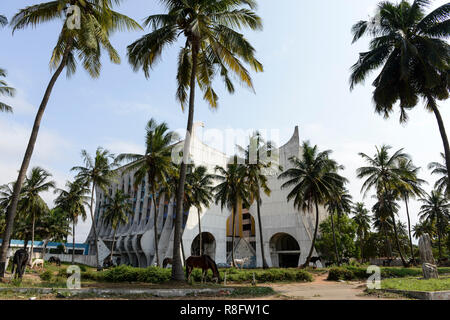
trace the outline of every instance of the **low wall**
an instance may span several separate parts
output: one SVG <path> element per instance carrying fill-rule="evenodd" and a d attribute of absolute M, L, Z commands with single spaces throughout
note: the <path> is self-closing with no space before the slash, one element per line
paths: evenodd
<path fill-rule="evenodd" d="M 74 262 L 79 264 L 88 265 L 86 266 L 96 267 L 96 256 L 94 255 L 75 255 L 74 258 Z M 70 254 L 52 254 L 46 253 L 44 259 L 45 260 L 47 261 L 50 257 L 58 257 L 61 261 L 62 262 L 66 262 L 71 263 L 72 261 L 72 255 Z"/>

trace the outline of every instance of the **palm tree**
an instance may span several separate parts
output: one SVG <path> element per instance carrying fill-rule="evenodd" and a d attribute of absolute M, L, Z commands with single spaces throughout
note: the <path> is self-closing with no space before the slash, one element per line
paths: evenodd
<path fill-rule="evenodd" d="M 435 233 L 434 227 L 433 225 L 430 221 L 426 220 L 419 221 L 419 222 L 413 226 L 413 234 L 415 238 L 419 238 L 425 234 L 429 234 L 431 238 Z"/>
<path fill-rule="evenodd" d="M 89 189 L 82 180 L 76 180 L 73 182 L 67 182 L 66 186 L 68 190 L 58 189 L 54 191 L 59 194 L 55 201 L 56 206 L 65 212 L 70 219 L 72 223 L 72 240 L 73 244 L 72 249 L 72 264 L 74 263 L 75 247 L 75 227 L 80 217 L 84 222 L 87 217 L 86 211 L 84 207 L 89 205 L 89 201 L 90 199 L 88 195 L 90 191 Z"/>
<path fill-rule="evenodd" d="M 357 233 L 359 241 L 362 261 L 364 261 L 364 242 L 367 236 L 370 231 L 370 219 L 369 210 L 366 209 L 364 203 L 359 202 L 354 205 L 352 212 L 354 213 L 352 218 L 355 222 L 357 226 Z"/>
<path fill-rule="evenodd" d="M 338 230 L 340 234 L 339 220 L 341 216 L 345 213 L 350 211 L 352 205 L 351 200 L 351 196 L 346 189 L 342 188 L 338 188 L 340 189 L 335 190 L 326 201 L 326 206 L 331 216 L 331 225 L 332 229 L 334 246 L 335 250 L 336 263 L 340 266 L 340 257 L 337 244 L 334 223 L 334 218 L 333 216 L 335 212 L 338 217 Z"/>
<path fill-rule="evenodd" d="M 421 221 L 425 220 L 431 224 L 435 224 L 438 237 L 439 259 L 442 259 L 441 240 L 442 236 L 445 229 L 448 225 L 450 217 L 450 204 L 449 200 L 438 191 L 432 191 L 430 195 L 428 195 L 424 198 L 418 199 L 422 204 L 421 208 L 419 213 Z"/>
<path fill-rule="evenodd" d="M 441 156 L 443 159 L 444 164 L 442 164 L 437 162 L 433 162 L 428 165 L 428 169 L 433 171 L 431 173 L 434 175 L 439 175 L 440 177 L 436 182 L 434 188 L 445 195 L 450 198 L 450 184 L 448 179 L 447 178 L 449 174 L 448 173 L 447 167 L 445 165 L 446 161 L 445 156 L 442 152 Z"/>
<path fill-rule="evenodd" d="M 15 93 L 15 89 L 9 86 L 8 85 L 5 81 L 0 79 L 0 95 L 4 95 L 12 97 Z M 0 112 L 12 112 L 12 107 L 2 102 L 0 102 Z M 6 77 L 7 73 L 6 70 L 0 68 L 0 77 Z"/>
<path fill-rule="evenodd" d="M 234 157 L 234 160 L 228 164 L 226 169 L 217 165 L 215 169 L 217 174 L 214 178 L 220 182 L 213 189 L 215 196 L 215 203 L 221 205 L 222 211 L 225 207 L 232 212 L 232 235 L 231 258 L 231 265 L 235 266 L 234 259 L 235 261 L 235 233 L 236 215 L 239 214 L 239 210 L 243 205 L 248 207 L 249 192 L 247 184 L 245 183 L 246 177 L 246 170 L 245 166 L 238 164 L 236 160 L 237 157 Z"/>
<path fill-rule="evenodd" d="M 113 239 L 111 250 L 111 262 L 113 261 L 115 240 L 116 240 L 116 231 L 120 225 L 128 223 L 128 215 L 132 215 L 132 204 L 128 201 L 130 197 L 120 190 L 118 190 L 113 197 L 107 196 L 108 202 L 107 200 L 103 207 L 105 208 L 102 218 L 105 224 L 109 224 L 114 230 Z"/>
<path fill-rule="evenodd" d="M 411 4 L 407 1 L 403 0 L 398 3 L 383 1 L 378 6 L 376 17 L 369 21 L 360 21 L 353 26 L 354 43 L 365 35 L 371 36 L 370 51 L 361 53 L 358 62 L 353 65 L 350 81 L 352 89 L 356 84 L 364 82 L 371 72 L 381 67 L 381 72 L 373 83 L 374 88 L 373 97 L 375 105 L 375 111 L 387 118 L 392 114 L 394 105 L 399 101 L 400 113 L 400 122 L 405 123 L 408 119 L 407 111 L 415 107 L 421 97 L 425 101 L 426 109 L 435 114 L 445 150 L 447 172 L 450 172 L 450 148 L 443 121 L 436 100 L 443 100 L 449 97 L 449 84 L 447 79 L 449 70 L 450 46 L 446 40 L 450 34 L 449 25 L 450 3 L 446 3 L 426 15 L 425 8 L 431 4 L 431 0 L 416 0 Z"/>
<path fill-rule="evenodd" d="M 4 26 L 8 24 L 8 20 L 4 15 L 0 15 L 0 26 Z"/>
<path fill-rule="evenodd" d="M 185 206 L 187 210 L 191 207 L 197 208 L 198 218 L 199 235 L 200 247 L 200 255 L 203 255 L 203 250 L 201 222 L 201 214 L 204 206 L 205 207 L 209 208 L 210 204 L 213 199 L 213 186 L 214 175 L 208 174 L 206 166 L 199 166 L 190 168 L 189 172 L 186 177 L 185 196 L 184 206 Z"/>
<path fill-rule="evenodd" d="M 265 142 L 258 131 L 250 135 L 249 144 L 246 148 L 238 146 L 239 151 L 242 153 L 245 161 L 246 173 L 246 183 L 249 189 L 250 195 L 250 204 L 256 202 L 258 225 L 259 225 L 260 243 L 262 262 L 263 269 L 267 269 L 268 265 L 265 257 L 264 248 L 264 242 L 262 230 L 261 212 L 260 212 L 262 203 L 261 194 L 261 190 L 268 196 L 270 196 L 271 192 L 270 188 L 268 187 L 266 174 L 272 169 L 283 170 L 280 166 L 276 167 L 275 163 L 278 159 L 275 158 L 274 146 L 273 142 Z"/>
<path fill-rule="evenodd" d="M 80 60 L 82 65 L 93 78 L 97 78 L 100 74 L 102 49 L 106 50 L 112 63 L 120 63 L 119 55 L 110 43 L 109 38 L 114 31 L 126 29 L 130 30 L 140 28 L 139 24 L 127 17 L 112 10 L 112 2 L 116 3 L 120 1 L 104 0 L 61 0 L 47 2 L 30 6 L 20 10 L 13 18 L 11 22 L 14 31 L 28 27 L 35 27 L 39 24 L 54 20 L 63 20 L 61 30 L 49 64 L 55 71 L 48 85 L 36 116 L 31 134 L 19 172 L 11 205 L 8 209 L 6 225 L 0 255 L 0 277 L 4 277 L 4 272 L 7 250 L 7 244 L 10 240 L 17 208 L 18 200 L 23 181 L 31 159 L 39 130 L 42 118 L 54 86 L 62 71 L 66 69 L 68 77 L 76 72 L 76 56 Z M 75 6 L 79 9 L 80 27 L 74 27 L 69 23 L 74 17 L 66 17 L 67 5 Z"/>
<path fill-rule="evenodd" d="M 156 262 L 159 267 L 160 264 L 158 245 L 158 239 L 157 220 L 158 216 L 156 199 L 157 193 L 165 186 L 167 186 L 167 181 L 174 169 L 172 161 L 172 155 L 173 143 L 178 137 L 176 133 L 168 130 L 168 125 L 164 122 L 158 124 L 154 119 L 150 119 L 146 127 L 146 149 L 145 154 L 121 154 L 115 159 L 119 162 L 128 161 L 132 163 L 126 167 L 126 171 L 135 171 L 134 176 L 134 187 L 136 188 L 147 178 L 153 202 L 154 210 L 154 239 Z"/>
<path fill-rule="evenodd" d="M 395 216 L 396 212 L 394 211 L 396 195 L 393 194 L 393 189 L 402 182 L 403 169 L 398 167 L 398 162 L 404 160 L 408 160 L 411 158 L 401 149 L 397 150 L 392 156 L 389 154 L 390 146 L 386 145 L 382 145 L 380 148 L 376 147 L 376 153 L 373 158 L 363 153 L 358 153 L 369 165 L 365 167 L 361 167 L 357 169 L 357 177 L 360 179 L 366 179 L 362 186 L 361 191 L 365 196 L 369 190 L 375 187 L 380 207 L 382 212 L 390 215 L 395 236 L 395 240 L 400 257 L 404 266 L 408 265 L 407 264 L 402 254 L 398 238 Z"/>
<path fill-rule="evenodd" d="M 25 180 L 19 205 L 19 211 L 25 215 L 31 217 L 32 227 L 32 232 L 30 256 L 30 261 L 32 260 L 34 244 L 35 229 L 36 219 L 38 219 L 49 210 L 44 200 L 42 199 L 41 194 L 48 191 L 56 186 L 54 181 L 49 180 L 52 176 L 49 172 L 39 167 L 33 167 L 29 176 Z"/>
<path fill-rule="evenodd" d="M 252 11 L 256 6 L 256 0 L 223 0 L 219 1 L 201 0 L 160 0 L 167 7 L 167 13 L 148 16 L 144 24 L 151 28 L 151 32 L 147 34 L 128 46 L 128 58 L 135 71 L 142 69 L 148 78 L 150 74 L 150 70 L 160 58 L 164 49 L 169 45 L 176 42 L 182 35 L 185 45 L 180 51 L 178 61 L 177 81 L 178 87 L 176 95 L 182 106 L 183 111 L 187 101 L 189 106 L 186 137 L 184 141 L 183 156 L 181 163 L 179 185 L 176 199 L 177 203 L 182 203 L 193 124 L 196 82 L 204 93 L 203 97 L 213 109 L 217 107 L 218 97 L 212 86 L 214 76 L 219 72 L 229 93 L 233 93 L 235 89 L 229 73 L 235 74 L 242 83 L 253 89 L 253 85 L 249 72 L 243 65 L 242 61 L 250 65 L 256 72 L 263 71 L 262 64 L 255 59 L 255 50 L 243 35 L 236 30 L 244 28 L 249 28 L 254 30 L 262 28 L 261 19 Z M 174 237 L 172 278 L 179 281 L 184 280 L 184 274 L 181 263 L 179 249 L 182 230 L 182 206 L 177 207 Z"/>
<path fill-rule="evenodd" d="M 316 211 L 315 220 L 315 228 L 310 250 L 305 262 L 302 266 L 302 268 L 308 267 L 311 256 L 313 252 L 319 224 L 319 205 L 324 205 L 329 198 L 340 188 L 344 185 L 346 179 L 338 174 L 338 170 L 344 169 L 328 156 L 333 152 L 330 150 L 319 152 L 318 146 L 311 146 L 309 142 L 304 142 L 302 146 L 302 158 L 300 159 L 293 157 L 289 159 L 293 167 L 285 171 L 279 175 L 278 179 L 290 179 L 281 186 L 282 189 L 293 187 L 287 197 L 288 202 L 294 198 L 294 206 L 300 210 L 311 212 L 314 206 Z"/>
<path fill-rule="evenodd" d="M 425 192 L 420 185 L 428 183 L 424 180 L 418 178 L 418 172 L 420 169 L 419 167 L 415 167 L 410 159 L 400 159 L 397 164 L 398 168 L 402 171 L 401 180 L 396 184 L 395 188 L 401 198 L 404 200 L 405 204 L 408 222 L 408 233 L 411 258 L 414 259 L 414 254 L 412 242 L 411 228 L 410 219 L 409 208 L 408 203 L 410 198 L 420 197 L 424 195 Z"/>
<path fill-rule="evenodd" d="M 77 166 L 72 168 L 71 170 L 79 172 L 78 173 L 76 178 L 85 183 L 86 187 L 91 187 L 90 207 L 90 212 L 94 234 L 96 250 L 97 268 L 99 271 L 101 268 L 99 258 L 98 236 L 96 224 L 94 217 L 94 192 L 96 187 L 106 190 L 116 174 L 113 170 L 115 166 L 114 157 L 108 150 L 98 147 L 94 158 L 91 157 L 86 150 L 82 150 L 81 154 L 84 162 L 84 166 Z"/>

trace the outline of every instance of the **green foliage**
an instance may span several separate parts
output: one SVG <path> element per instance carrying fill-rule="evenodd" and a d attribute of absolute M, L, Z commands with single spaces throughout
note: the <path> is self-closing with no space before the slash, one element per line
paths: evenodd
<path fill-rule="evenodd" d="M 381 285 L 382 289 L 393 289 L 409 291 L 439 291 L 450 290 L 450 278 L 430 279 L 426 280 L 424 279 L 410 278 L 402 279 L 390 279 L 382 280 Z"/>
<path fill-rule="evenodd" d="M 341 256 L 352 257 L 359 257 L 360 251 L 355 241 L 357 229 L 357 225 L 355 221 L 344 215 L 340 217 L 334 214 L 334 223 L 336 230 L 336 239 L 338 250 Z M 333 236 L 331 224 L 331 216 L 330 216 L 320 224 L 320 235 L 316 241 L 316 249 L 320 252 L 323 257 L 329 261 L 333 261 L 335 260 Z"/>
<path fill-rule="evenodd" d="M 53 278 L 53 274 L 52 271 L 48 270 L 45 271 L 39 275 L 42 280 L 45 281 L 49 281 Z"/>
<path fill-rule="evenodd" d="M 341 267 L 336 267 L 330 268 L 329 273 L 327 280 L 337 281 L 340 280 L 357 280 L 366 279 L 370 276 L 367 273 L 367 266 L 358 267 L 356 266 L 345 266 Z M 380 267 L 381 271 L 381 275 L 382 279 L 393 278 L 416 277 L 422 276 L 422 268 L 410 268 L 388 267 Z M 450 273 L 450 268 L 444 267 L 438 268 L 439 274 L 445 274 Z"/>
<path fill-rule="evenodd" d="M 351 280 L 355 279 L 355 275 L 352 271 L 347 269 L 348 268 L 340 267 L 334 267 L 330 269 L 329 272 L 327 280 L 335 281 L 342 280 Z"/>

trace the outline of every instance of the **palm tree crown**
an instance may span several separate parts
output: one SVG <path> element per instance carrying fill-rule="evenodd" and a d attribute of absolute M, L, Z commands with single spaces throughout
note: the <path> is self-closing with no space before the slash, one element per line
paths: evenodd
<path fill-rule="evenodd" d="M 0 79 L 0 95 L 4 95 L 12 97 L 15 93 L 15 89 L 9 86 L 8 85 L 5 80 Z M 12 107 L 0 101 L 0 112 L 12 112 Z M 0 77 L 6 77 L 7 73 L 6 74 L 6 70 L 0 68 Z"/>
<path fill-rule="evenodd" d="M 449 173 L 446 166 L 445 165 L 446 159 L 445 154 L 441 153 L 441 158 L 442 156 L 444 164 L 437 162 L 433 162 L 428 165 L 428 168 L 433 171 L 431 173 L 434 175 L 438 175 L 439 177 L 434 186 L 435 189 L 441 193 L 446 195 L 450 198 L 450 185 L 448 177 L 449 177 Z"/>

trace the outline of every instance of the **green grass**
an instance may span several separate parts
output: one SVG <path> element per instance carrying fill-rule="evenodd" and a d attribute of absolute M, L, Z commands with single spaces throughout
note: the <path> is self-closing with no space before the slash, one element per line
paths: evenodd
<path fill-rule="evenodd" d="M 427 280 L 414 278 L 393 278 L 382 280 L 381 285 L 382 289 L 392 289 L 410 291 L 443 291 L 450 290 L 450 278 L 430 279 Z"/>

